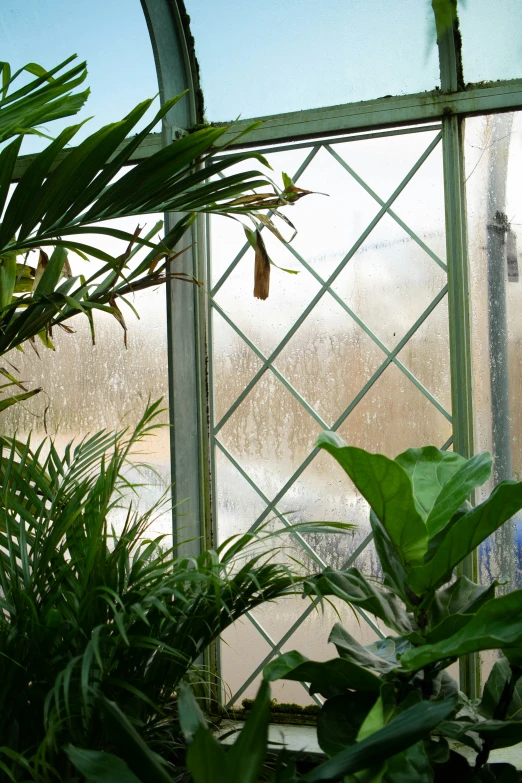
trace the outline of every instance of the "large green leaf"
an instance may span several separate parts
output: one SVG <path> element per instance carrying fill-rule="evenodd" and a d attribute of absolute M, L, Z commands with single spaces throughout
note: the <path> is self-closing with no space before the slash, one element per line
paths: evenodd
<path fill-rule="evenodd" d="M 486 482 L 491 474 L 492 464 L 492 456 L 487 452 L 483 452 L 466 461 L 444 486 L 441 490 L 426 521 L 430 538 L 436 535 L 443 530 L 456 512 L 469 497 L 472 491 Z"/>
<path fill-rule="evenodd" d="M 358 606 L 379 618 L 390 628 L 402 634 L 412 631 L 410 619 L 396 595 L 383 589 L 375 583 L 370 582 L 355 568 L 351 568 L 344 571 L 335 571 L 327 567 L 321 575 L 305 581 L 305 591 L 310 595 L 315 594 L 323 596 L 335 596 L 347 602 Z"/>
<path fill-rule="evenodd" d="M 395 461 L 403 467 L 410 477 L 413 487 L 413 492 L 417 507 L 424 520 L 428 518 L 442 489 L 467 460 L 455 452 L 441 450 L 431 446 L 426 447 L 409 449 L 395 457 Z"/>
<path fill-rule="evenodd" d="M 84 777 L 88 783 L 116 783 L 145 783 L 132 773 L 124 761 L 111 753 L 79 748 L 70 744 L 65 746 L 65 750 L 73 765 Z M 157 783 L 153 778 L 149 778 L 150 783 Z"/>
<path fill-rule="evenodd" d="M 382 523 L 375 514 L 372 509 L 370 512 L 370 522 L 372 530 L 375 547 L 383 572 L 383 579 L 384 585 L 390 588 L 401 596 L 403 601 L 408 602 L 406 586 L 407 572 L 389 536 Z"/>
<path fill-rule="evenodd" d="M 482 604 L 495 597 L 496 582 L 489 586 L 476 584 L 462 575 L 445 588 L 436 592 L 429 609 L 431 623 L 433 628 L 447 617 L 458 613 L 467 614 L 474 614 Z"/>
<path fill-rule="evenodd" d="M 258 779 L 266 755 L 268 739 L 268 727 L 270 719 L 271 702 L 270 697 L 270 687 L 267 681 L 263 680 L 260 686 L 247 720 L 241 732 L 228 753 L 228 761 L 229 767 L 233 773 L 234 779 L 243 783 L 255 783 Z"/>
<path fill-rule="evenodd" d="M 188 750 L 186 760 L 187 766 L 192 776 L 194 783 L 231 783 L 233 779 L 225 750 L 213 736 L 208 728 L 200 726 L 196 733 L 193 741 Z"/>
<path fill-rule="evenodd" d="M 482 714 L 488 718 L 492 718 L 498 704 L 506 683 L 511 676 L 511 667 L 506 659 L 503 655 L 493 666 L 484 687 L 482 698 L 479 709 Z M 512 721 L 522 721 L 522 679 L 519 679 L 515 686 L 513 697 L 506 712 L 506 719 Z"/>
<path fill-rule="evenodd" d="M 391 757 L 387 762 L 387 769 L 383 779 L 383 783 L 417 783 L 432 783 L 433 779 L 433 772 L 431 764 L 426 754 L 423 742 L 418 742 L 399 754 Z"/>
<path fill-rule="evenodd" d="M 404 468 L 398 463 L 382 455 L 370 453 L 358 448 L 347 446 L 338 435 L 332 432 L 323 432 L 315 445 L 329 452 L 341 465 L 383 524 L 405 566 L 410 567 L 421 562 L 428 547 L 428 534 L 426 526 L 415 501 L 411 480 Z"/>
<path fill-rule="evenodd" d="M 401 665 L 408 670 L 417 670 L 437 661 L 460 656 L 472 652 L 488 649 L 498 649 L 522 646 L 522 590 L 518 590 L 492 600 L 483 605 L 462 629 L 450 637 L 435 644 L 430 644 L 406 651 L 401 659 Z"/>
<path fill-rule="evenodd" d="M 350 689 L 368 693 L 378 693 L 382 682 L 376 675 L 345 659 L 339 658 L 323 662 L 314 662 L 306 658 L 296 651 L 293 651 L 280 656 L 265 667 L 264 672 L 264 678 L 268 681 L 283 679 L 311 683 L 315 691 L 319 691 L 323 687 L 334 686 L 340 688 Z"/>
<path fill-rule="evenodd" d="M 455 567 L 484 540 L 522 508 L 522 483 L 511 481 L 505 481 L 496 486 L 488 499 L 465 514 L 455 523 L 441 541 L 437 550 L 426 563 L 411 570 L 408 576 L 408 581 L 413 592 L 420 596 L 430 590 L 434 590 L 449 580 Z"/>
<path fill-rule="evenodd" d="M 339 656 L 356 664 L 383 674 L 387 673 L 398 667 L 398 662 L 396 656 L 396 640 L 392 638 L 380 640 L 366 647 L 362 645 L 343 628 L 340 624 L 336 623 L 331 631 L 328 641 L 336 646 Z M 411 646 L 410 642 L 399 639 L 401 654 Z"/>
<path fill-rule="evenodd" d="M 388 724 L 370 736 L 331 758 L 303 776 L 303 783 L 317 783 L 321 781 L 336 781 L 343 776 L 349 775 L 372 766 L 377 759 L 382 762 L 414 745 L 426 736 L 454 711 L 456 704 L 456 699 L 447 699 L 439 702 L 421 702 L 401 713 Z"/>
<path fill-rule="evenodd" d="M 441 727 L 445 734 L 457 740 L 462 740 L 465 734 L 472 733 L 477 734 L 481 739 L 486 741 L 492 750 L 505 747 L 509 747 L 522 741 L 522 722 L 518 721 L 502 720 L 491 720 L 479 721 L 462 720 L 458 721 L 444 722 Z"/>
<path fill-rule="evenodd" d="M 317 739 L 322 750 L 329 756 L 333 756 L 345 748 L 354 744 L 363 721 L 375 702 L 375 694 L 359 692 L 347 692 L 327 699 L 322 707 L 317 720 Z"/>

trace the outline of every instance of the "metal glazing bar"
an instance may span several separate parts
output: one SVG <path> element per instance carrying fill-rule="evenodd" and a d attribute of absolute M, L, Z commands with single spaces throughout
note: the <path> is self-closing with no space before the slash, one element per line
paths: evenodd
<path fill-rule="evenodd" d="M 334 424 L 331 429 L 334 431 L 341 425 L 364 396 L 374 384 L 393 360 L 394 356 L 397 355 L 411 337 L 422 324 L 447 293 L 447 286 L 445 286 L 421 315 L 410 329 L 368 381 L 360 392 L 355 397 L 347 408 Z M 311 452 L 278 493 L 275 497 L 250 528 L 248 532 L 253 532 L 264 520 L 296 480 L 304 471 L 316 456 L 319 450 L 315 448 Z"/>
<path fill-rule="evenodd" d="M 349 142 L 380 138 L 417 133 L 441 130 L 441 124 L 431 124 L 429 125 L 415 126 L 410 128 L 406 127 L 386 131 L 370 132 L 359 134 L 349 134 L 339 137 L 328 138 L 327 143 L 326 141 L 318 142 L 322 147 L 326 144 L 340 144 Z M 261 154 L 270 154 L 307 148 L 314 144 L 314 140 L 308 140 L 301 143 L 275 145 L 258 148 L 255 151 Z M 226 155 L 232 153 L 225 153 L 213 156 L 214 161 L 226 157 Z"/>
<path fill-rule="evenodd" d="M 322 418 L 309 404 L 277 368 L 269 362 L 269 361 L 259 349 L 249 339 L 239 328 L 220 306 L 214 303 L 213 307 L 246 344 L 258 357 L 261 361 L 269 365 L 270 369 L 273 373 L 318 424 L 323 429 L 328 429 L 328 425 Z M 227 413 L 234 412 L 238 407 L 235 403 Z M 213 431 L 217 432 L 218 428 Z"/>
<path fill-rule="evenodd" d="M 398 224 L 444 271 L 447 271 L 447 266 L 423 241 L 413 230 L 408 227 L 394 211 L 390 209 L 387 214 L 394 219 Z M 366 191 L 374 199 L 382 206 L 384 202 L 350 166 L 342 157 L 338 155 L 336 151 L 331 148 L 329 144 L 325 144 L 324 147 L 334 158 Z"/>
<path fill-rule="evenodd" d="M 250 247 L 249 243 L 246 242 L 215 286 L 211 290 L 211 296 L 214 297 L 236 267 L 239 262 Z M 299 167 L 293 177 L 293 182 L 296 183 L 302 175 L 317 153 L 319 149 L 319 146 L 314 146 Z M 260 231 L 264 228 L 262 225 L 258 227 Z M 269 215 L 274 213 L 268 212 Z"/>
<path fill-rule="evenodd" d="M 427 122 L 451 116 L 468 116 L 522 108 L 522 79 L 470 86 L 463 92 L 446 92 L 447 88 L 423 93 L 392 97 L 258 118 L 241 120 L 219 141 L 225 145 L 231 138 L 256 119 L 264 122 L 240 142 L 236 148 L 307 139 L 380 128 Z"/>
<path fill-rule="evenodd" d="M 322 570 L 327 567 L 326 563 L 305 540 L 300 533 L 291 531 L 292 524 L 286 518 L 275 506 L 273 510 L 278 518 L 289 531 L 292 536 Z M 267 504 L 271 503 L 269 499 L 256 484 L 233 456 L 219 440 L 215 438 L 215 443 L 230 462 L 258 495 Z"/>
<path fill-rule="evenodd" d="M 302 257 L 290 244 L 287 248 L 316 279 L 322 285 L 324 285 L 330 294 L 343 309 L 360 327 L 386 355 L 390 355 L 390 351 L 385 345 L 333 289 L 325 284 L 324 280 L 321 277 Z M 393 362 L 405 375 L 448 421 L 452 421 L 451 415 L 429 391 L 398 358 L 394 358 Z"/>
<path fill-rule="evenodd" d="M 360 236 L 333 273 L 329 277 L 325 284 L 314 297 L 270 356 L 268 362 L 272 363 L 281 352 L 305 320 L 314 307 L 319 302 L 329 286 L 333 283 L 381 219 L 434 149 L 440 140 L 440 134 L 438 134 L 405 177 L 391 196 Z M 234 404 L 233 409 L 244 399 L 266 371 L 269 365 L 265 363 L 247 385 Z M 225 424 L 231 414 L 230 410 L 223 417 L 215 428 L 215 433 Z"/>
<path fill-rule="evenodd" d="M 473 372 L 471 336 L 469 273 L 467 250 L 467 229 L 462 118 L 448 112 L 443 118 L 443 161 L 448 277 L 448 300 L 454 451 L 470 459 L 474 455 Z M 467 93 L 460 92 L 462 79 L 461 38 L 458 32 L 458 19 L 444 30 L 437 30 L 441 84 L 443 90 L 451 93 L 458 99 Z M 477 653 L 462 657 L 459 663 L 461 689 L 471 698 L 476 698 L 480 692 L 480 658 Z M 475 551 L 463 561 L 458 571 L 474 581 L 478 580 L 478 557 Z"/>
<path fill-rule="evenodd" d="M 249 612 L 247 612 L 246 616 L 252 624 L 265 640 L 273 650 L 276 646 L 276 643 L 272 640 L 270 636 L 256 618 Z M 306 690 L 307 693 L 320 708 L 324 702 L 314 694 L 310 694 L 306 683 L 301 682 L 302 687 Z"/>
<path fill-rule="evenodd" d="M 280 640 L 265 657 L 251 674 L 231 698 L 227 704 L 225 709 L 229 709 L 263 670 L 273 657 L 280 651 L 283 646 L 300 626 L 305 619 L 314 611 L 320 603 L 320 599 L 314 599 L 306 610 L 288 630 Z"/>
<path fill-rule="evenodd" d="M 231 699 L 227 705 L 228 709 L 237 700 L 274 656 L 286 643 L 312 612 L 321 604 L 321 598 L 316 598 L 298 618 L 280 640 L 267 655 Z M 343 566 L 343 570 L 349 568 L 374 537 L 370 533 L 351 555 Z"/>
<path fill-rule="evenodd" d="M 449 438 L 448 438 L 446 442 L 441 446 L 441 450 L 447 450 L 453 443 L 453 435 Z"/>

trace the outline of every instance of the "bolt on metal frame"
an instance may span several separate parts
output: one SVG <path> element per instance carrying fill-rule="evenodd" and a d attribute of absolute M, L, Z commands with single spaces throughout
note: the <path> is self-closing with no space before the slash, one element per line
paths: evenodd
<path fill-rule="evenodd" d="M 463 119 L 469 115 L 522 109 L 522 80 L 480 85 L 465 89 L 458 83 L 459 42 L 451 29 L 439 39 L 441 89 L 428 93 L 367 101 L 270 117 L 240 145 L 283 149 L 292 141 L 292 149 L 304 147 L 310 150 L 295 178 L 302 174 L 321 146 L 373 197 L 381 209 L 333 274 L 326 281 L 291 247 L 294 256 L 316 279 L 321 289 L 276 349 L 267 357 L 247 338 L 222 309 L 201 290 L 179 292 L 182 286 L 169 286 L 170 392 L 174 494 L 175 503 L 188 499 L 174 521 L 175 537 L 194 539 L 188 548 L 197 551 L 199 541 L 213 541 L 211 506 L 214 442 L 267 505 L 253 526 L 254 530 L 272 513 L 286 523 L 276 504 L 316 455 L 312 452 L 272 501 L 265 496 L 219 440 L 218 433 L 263 373 L 271 371 L 321 427 L 327 424 L 274 365 L 274 361 L 318 301 L 328 293 L 384 353 L 383 363 L 333 425 L 333 430 L 341 424 L 389 364 L 394 363 L 453 426 L 453 436 L 444 445 L 468 457 L 473 454 L 473 425 L 471 339 L 462 134 Z M 390 215 L 443 270 L 446 266 L 391 209 L 396 198 L 437 143 L 442 143 L 445 197 L 448 282 L 393 350 L 389 350 L 332 289 L 332 283 L 384 214 Z M 335 143 L 359 139 L 373 131 L 373 137 L 432 130 L 434 121 L 441 131 L 391 197 L 385 203 L 335 151 Z M 181 4 L 178 0 L 142 0 L 157 64 L 162 101 L 186 89 L 198 90 L 198 75 Z M 401 349 L 447 293 L 449 309 L 452 406 L 451 416 L 397 357 Z M 212 383 L 212 355 L 207 353 L 207 344 L 212 345 L 211 309 L 215 308 L 262 362 L 261 368 L 222 419 L 214 427 L 208 415 Z M 153 133 L 136 155 L 146 155 L 201 120 L 193 97 L 188 108 L 180 102 L 168 119 L 161 138 Z M 196 248 L 187 264 L 198 279 L 209 280 L 208 221 L 198 223 Z M 237 699 L 271 656 L 278 652 L 299 625 L 314 609 L 313 603 L 278 642 L 273 641 L 255 618 L 249 618 L 271 647 L 271 652 L 232 699 Z M 478 660 L 470 658 L 461 665 L 461 680 L 469 695 L 475 696 L 479 681 Z M 475 578 L 477 571 L 476 555 L 463 566 L 464 573 Z M 322 562 L 301 536 L 296 539 L 317 562 Z M 245 247 L 229 266 L 229 275 L 245 251 Z M 351 563 L 371 538 L 367 538 L 350 558 Z M 226 279 L 226 274 L 212 290 L 214 295 Z M 216 653 L 212 665 L 220 664 Z"/>

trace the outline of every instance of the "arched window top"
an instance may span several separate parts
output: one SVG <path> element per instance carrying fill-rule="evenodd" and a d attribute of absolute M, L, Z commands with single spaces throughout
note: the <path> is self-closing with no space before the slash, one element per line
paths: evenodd
<path fill-rule="evenodd" d="M 105 123 L 119 120 L 140 101 L 154 96 L 158 91 L 154 60 L 146 23 L 139 0 L 88 0 L 72 3 L 68 0 L 3 0 L 0 21 L 1 59 L 8 61 L 14 69 L 31 62 L 36 62 L 50 69 L 74 53 L 78 53 L 78 61 L 87 60 L 88 70 L 87 84 L 91 89 L 91 94 L 80 117 L 93 117 L 78 134 L 77 141 Z M 24 150 L 29 153 L 40 149 L 46 142 L 33 137 L 24 142 Z M 71 119 L 64 119 L 62 126 L 71 125 Z M 56 121 L 51 128 L 55 134 L 59 126 Z"/>
<path fill-rule="evenodd" d="M 399 3 L 379 0 L 266 0 L 261 5 L 252 0 L 185 0 L 200 66 L 207 120 L 226 121 L 241 115 L 246 118 L 372 99 L 384 96 L 414 93 L 433 89 L 439 85 L 439 71 L 430 0 L 403 0 Z"/>

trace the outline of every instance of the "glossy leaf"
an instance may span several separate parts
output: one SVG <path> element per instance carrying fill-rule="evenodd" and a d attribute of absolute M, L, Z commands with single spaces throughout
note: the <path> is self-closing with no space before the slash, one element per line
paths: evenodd
<path fill-rule="evenodd" d="M 481 713 L 488 718 L 492 718 L 501 696 L 506 682 L 511 676 L 511 667 L 506 659 L 503 655 L 494 664 L 485 684 L 479 709 Z M 507 720 L 514 721 L 522 721 L 522 679 L 519 679 L 515 685 L 514 694 L 506 714 Z"/>
<path fill-rule="evenodd" d="M 496 486 L 488 499 L 464 515 L 451 528 L 440 544 L 437 550 L 424 565 L 413 568 L 408 576 L 408 581 L 413 592 L 420 596 L 428 591 L 433 590 L 450 580 L 454 568 L 483 541 L 522 508 L 522 483 L 511 481 L 505 481 Z"/>
<path fill-rule="evenodd" d="M 391 592 L 384 590 L 375 583 L 369 581 L 355 568 L 351 568 L 344 571 L 337 571 L 327 568 L 318 576 L 306 581 L 305 590 L 309 595 L 335 596 L 347 602 L 358 606 L 382 620 L 386 626 L 401 634 L 411 632 L 411 622 L 399 599 Z"/>
<path fill-rule="evenodd" d="M 361 449 L 347 446 L 337 434 L 330 432 L 323 432 L 315 445 L 324 449 L 332 455 L 346 472 L 383 524 L 391 539 L 404 565 L 410 567 L 422 561 L 428 545 L 428 532 L 413 496 L 412 484 L 406 471 L 396 462 L 382 455 L 369 453 Z"/>
<path fill-rule="evenodd" d="M 323 662 L 310 661 L 299 653 L 294 651 L 280 656 L 266 666 L 264 670 L 264 678 L 269 682 L 281 679 L 312 683 L 315 691 L 325 686 L 335 686 L 341 688 L 352 689 L 368 693 L 378 693 L 382 682 L 376 675 L 345 659 L 338 658 Z"/>
<path fill-rule="evenodd" d="M 483 452 L 466 461 L 442 488 L 426 521 L 430 538 L 436 535 L 444 529 L 453 516 L 476 488 L 482 486 L 490 477 L 492 466 L 492 456 L 487 452 Z"/>
<path fill-rule="evenodd" d="M 483 605 L 462 629 L 450 637 L 435 644 L 430 644 L 407 651 L 401 658 L 401 665 L 408 670 L 418 670 L 431 663 L 481 650 L 513 647 L 522 645 L 522 590 L 517 590 L 490 601 Z"/>
<path fill-rule="evenodd" d="M 496 582 L 489 586 L 485 585 L 478 585 L 462 575 L 445 588 L 437 591 L 430 606 L 430 614 L 433 626 L 437 625 L 447 617 L 458 613 L 467 614 L 474 614 L 482 604 L 495 597 Z"/>
<path fill-rule="evenodd" d="M 396 655 L 395 639 L 388 638 L 364 647 L 337 622 L 331 631 L 328 641 L 336 646 L 339 656 L 356 664 L 383 674 L 389 672 L 398 666 Z M 401 653 L 411 645 L 408 641 Z"/>
<path fill-rule="evenodd" d="M 329 756 L 333 756 L 345 748 L 354 744 L 363 721 L 375 702 L 375 694 L 359 692 L 347 692 L 327 699 L 320 711 L 317 721 L 317 739 L 322 750 Z"/>
<path fill-rule="evenodd" d="M 270 719 L 271 704 L 270 695 L 270 687 L 267 681 L 263 679 L 247 719 L 238 737 L 228 752 L 228 765 L 233 774 L 234 779 L 243 783 L 257 783 L 266 754 L 268 739 L 268 727 Z"/>
<path fill-rule="evenodd" d="M 384 585 L 390 588 L 401 596 L 402 600 L 408 602 L 406 586 L 407 572 L 397 553 L 397 552 L 389 536 L 382 523 L 377 517 L 372 509 L 370 512 L 370 520 L 375 546 L 383 572 L 383 579 Z"/>
<path fill-rule="evenodd" d="M 414 497 L 419 511 L 426 522 L 442 489 L 467 460 L 455 452 L 441 450 L 431 446 L 426 447 L 409 449 L 395 457 L 395 461 L 402 466 L 409 476 L 412 483 Z"/>
<path fill-rule="evenodd" d="M 200 726 L 197 731 L 187 753 L 186 762 L 188 768 L 195 783 L 231 783 L 232 777 L 226 752 L 223 747 L 213 736 L 208 728 Z"/>
<path fill-rule="evenodd" d="M 433 779 L 433 773 L 431 765 L 426 753 L 423 742 L 419 742 L 399 754 L 391 757 L 387 762 L 387 769 L 383 779 L 383 783 L 425 783 L 432 783 Z"/>
<path fill-rule="evenodd" d="M 64 748 L 74 767 L 86 778 L 87 783 L 122 783 L 145 783 L 132 773 L 124 761 L 111 753 L 79 748 L 70 744 Z M 156 783 L 155 779 L 149 778 L 150 783 Z"/>
<path fill-rule="evenodd" d="M 341 752 L 302 777 L 303 783 L 317 783 L 321 781 L 335 781 L 342 777 L 370 767 L 377 758 L 382 762 L 412 746 L 429 734 L 438 724 L 452 713 L 456 704 L 455 698 L 437 702 L 421 702 L 403 712 L 381 729 L 362 741 Z"/>

